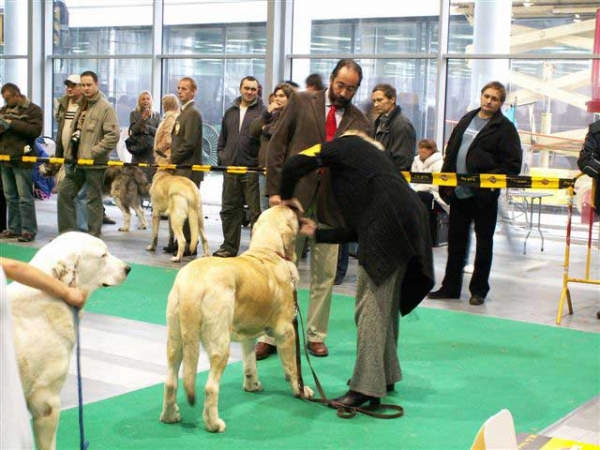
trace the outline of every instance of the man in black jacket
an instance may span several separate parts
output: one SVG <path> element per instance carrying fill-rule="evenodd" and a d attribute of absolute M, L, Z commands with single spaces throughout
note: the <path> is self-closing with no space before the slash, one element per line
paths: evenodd
<path fill-rule="evenodd" d="M 582 148 L 579 156 L 578 163 L 579 169 L 595 180 L 596 186 L 594 201 L 594 206 L 596 215 L 600 215 L 600 119 L 590 125 Z M 600 310 L 596 313 L 599 320 L 600 318 Z"/>
<path fill-rule="evenodd" d="M 493 240 L 497 219 L 499 189 L 481 189 L 464 186 L 454 188 L 440 187 L 440 195 L 450 206 L 448 241 L 448 257 L 444 278 L 440 289 L 430 293 L 428 297 L 434 299 L 459 299 L 461 293 L 464 267 L 467 260 L 469 245 L 471 224 L 474 224 L 476 239 L 476 253 L 473 273 L 469 287 L 471 294 L 470 305 L 482 305 L 490 288 L 488 281 L 491 268 L 493 251 Z M 463 174 L 495 174 L 518 175 L 521 169 L 522 153 L 519 135 L 514 125 L 502 114 L 501 109 L 506 97 L 506 89 L 501 83 L 494 81 L 485 85 L 481 91 L 480 108 L 470 111 L 462 118 L 454 129 L 448 142 L 442 172 L 451 172 Z"/>
<path fill-rule="evenodd" d="M 376 405 L 402 377 L 397 351 L 399 331 L 399 314 L 406 315 L 418 305 L 434 284 L 431 245 L 427 213 L 421 201 L 389 159 L 366 134 L 351 131 L 334 140 L 316 145 L 292 157 L 285 163 L 281 176 L 281 197 L 285 203 L 301 210 L 300 202 L 292 197 L 298 180 L 322 167 L 329 168 L 333 196 L 344 219 L 344 226 L 337 228 L 318 228 L 313 220 L 302 218 L 301 234 L 314 238 L 317 242 L 334 243 L 359 242 L 357 289 L 355 311 L 357 330 L 357 357 L 348 392 L 333 401 L 348 406 L 359 406 L 366 402 Z"/>
<path fill-rule="evenodd" d="M 264 111 L 264 106 L 258 94 L 259 86 L 258 80 L 252 76 L 246 76 L 241 80 L 239 88 L 240 95 L 226 112 L 223 117 L 217 150 L 219 165 L 257 167 L 260 144 L 260 140 L 252 135 L 249 130 L 251 123 Z M 224 240 L 219 249 L 212 255 L 219 257 L 235 257 L 239 250 L 244 213 L 244 202 L 249 206 L 251 228 L 261 213 L 258 172 L 249 172 L 245 174 L 237 174 L 223 173 L 222 208 L 220 213 Z"/>
<path fill-rule="evenodd" d="M 399 171 L 410 171 L 416 150 L 416 133 L 413 125 L 403 112 L 401 107 L 397 103 L 397 97 L 396 90 L 393 86 L 383 83 L 375 86 L 372 91 L 373 111 L 379 115 L 374 122 L 373 130 L 375 139 L 382 144 L 386 152 Z"/>

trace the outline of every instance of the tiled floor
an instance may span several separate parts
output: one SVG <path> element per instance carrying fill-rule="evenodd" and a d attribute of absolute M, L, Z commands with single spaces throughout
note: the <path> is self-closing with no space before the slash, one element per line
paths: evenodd
<path fill-rule="evenodd" d="M 542 221 L 545 239 L 544 252 L 540 251 L 540 236 L 533 232 L 527 243 L 527 255 L 523 255 L 523 241 L 525 233 L 522 229 L 500 225 L 497 233 L 491 282 L 492 289 L 483 306 L 471 306 L 468 302 L 468 292 L 465 287 L 461 300 L 443 301 L 426 299 L 422 306 L 462 311 L 554 326 L 563 283 L 565 244 L 565 217 L 543 214 Z M 165 374 L 164 346 L 165 332 L 163 327 L 94 314 L 86 314 L 81 335 L 85 337 L 82 349 L 86 369 L 84 384 L 87 402 L 162 382 Z M 177 268 L 181 265 L 169 261 L 169 257 L 160 250 L 167 239 L 166 221 L 162 221 L 157 254 L 147 253 L 144 249 L 150 241 L 150 230 L 136 230 L 136 218 L 132 219 L 132 232 L 124 233 L 116 231 L 123 218 L 117 206 L 107 206 L 108 215 L 116 220 L 119 224 L 103 226 L 103 237 L 113 253 L 126 261 L 159 266 Z M 549 424 L 542 434 L 574 439 L 600 445 L 600 394 L 554 425 Z M 600 287 L 588 284 L 574 283 L 569 285 L 575 313 L 562 316 L 561 327 L 591 332 L 600 332 L 600 321 L 595 316 L 600 307 Z M 222 238 L 219 210 L 221 176 L 210 173 L 201 190 L 204 202 L 205 225 L 212 252 L 218 248 Z M 37 201 L 39 232 L 36 241 L 24 245 L 34 247 L 42 246 L 57 235 L 55 196 L 50 201 Z M 585 229 L 578 224 L 574 229 L 573 242 L 570 253 L 570 277 L 585 277 L 586 248 L 585 244 Z M 353 295 L 356 281 L 356 260 L 351 258 L 348 274 L 343 284 L 334 288 L 336 292 Z M 71 375 L 64 393 L 63 406 L 70 407 L 76 404 L 75 376 Z M 446 255 L 446 247 L 434 248 L 437 281 L 442 279 Z M 600 259 L 597 240 L 592 257 L 590 279 L 600 279 Z M 307 287 L 308 265 L 303 259 L 299 265 L 302 287 Z M 248 247 L 249 230 L 243 229 L 242 250 Z M 111 375 L 115 366 L 119 366 L 120 379 L 116 382 Z M 232 349 L 232 360 L 240 359 L 239 347 Z M 598 389 L 600 393 L 600 355 L 598 355 Z M 597 239 L 598 229 L 597 225 L 594 232 Z"/>

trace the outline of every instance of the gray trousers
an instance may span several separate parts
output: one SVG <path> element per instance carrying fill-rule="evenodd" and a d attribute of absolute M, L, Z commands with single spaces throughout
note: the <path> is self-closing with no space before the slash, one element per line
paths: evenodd
<path fill-rule="evenodd" d="M 399 334 L 399 321 L 400 291 L 399 286 L 404 277 L 405 267 L 401 268 L 380 285 L 376 285 L 363 268 L 359 264 L 355 310 L 355 320 L 357 327 L 357 356 L 353 374 L 349 385 L 350 389 L 373 397 L 384 397 L 386 393 L 386 385 L 402 380 L 402 375 L 397 350 L 397 345 Z"/>
<path fill-rule="evenodd" d="M 88 229 L 90 234 L 94 236 L 100 236 L 104 210 L 102 199 L 102 191 L 105 169 L 86 169 L 75 167 L 72 163 L 65 166 L 65 178 L 59 183 L 58 190 L 57 208 L 58 214 L 58 225 L 59 233 L 70 231 L 77 231 L 76 211 L 75 206 L 76 197 L 84 183 L 87 183 L 87 193 L 86 198 Z"/>

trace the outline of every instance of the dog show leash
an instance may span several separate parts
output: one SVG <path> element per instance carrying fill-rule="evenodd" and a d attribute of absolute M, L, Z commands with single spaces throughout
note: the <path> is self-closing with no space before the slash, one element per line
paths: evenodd
<path fill-rule="evenodd" d="M 304 325 L 297 297 L 297 290 L 294 289 L 293 297 L 294 301 L 295 313 L 293 323 L 296 336 L 295 340 L 296 344 L 296 356 L 298 383 L 302 397 L 304 394 L 304 385 L 301 367 L 301 355 L 298 325 L 298 317 L 300 317 L 301 326 L 306 359 L 312 373 L 316 388 L 321 398 L 315 399 L 307 399 L 312 402 L 320 403 L 337 410 L 338 417 L 348 419 L 355 417 L 359 413 L 367 415 L 375 418 L 386 419 L 398 418 L 404 415 L 404 409 L 401 405 L 387 404 L 380 404 L 365 406 L 353 407 L 328 399 L 325 393 L 311 362 L 307 348 L 304 332 Z M 377 411 L 388 410 L 395 411 L 389 414 Z"/>
<path fill-rule="evenodd" d="M 83 413 L 82 384 L 80 357 L 80 329 L 79 310 L 73 306 L 74 319 L 76 334 L 76 360 L 77 374 L 78 396 L 79 425 L 80 443 L 80 450 L 86 450 L 89 446 L 89 442 L 85 440 Z"/>

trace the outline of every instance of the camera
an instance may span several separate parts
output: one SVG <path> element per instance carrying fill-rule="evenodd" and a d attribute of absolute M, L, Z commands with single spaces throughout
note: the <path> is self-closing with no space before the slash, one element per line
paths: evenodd
<path fill-rule="evenodd" d="M 600 161 L 592 157 L 582 169 L 582 173 L 583 172 L 592 178 L 596 179 L 600 179 Z"/>
<path fill-rule="evenodd" d="M 72 133 L 70 140 L 72 150 L 75 152 L 77 151 L 79 146 L 81 134 L 81 130 L 76 130 L 76 131 Z"/>

